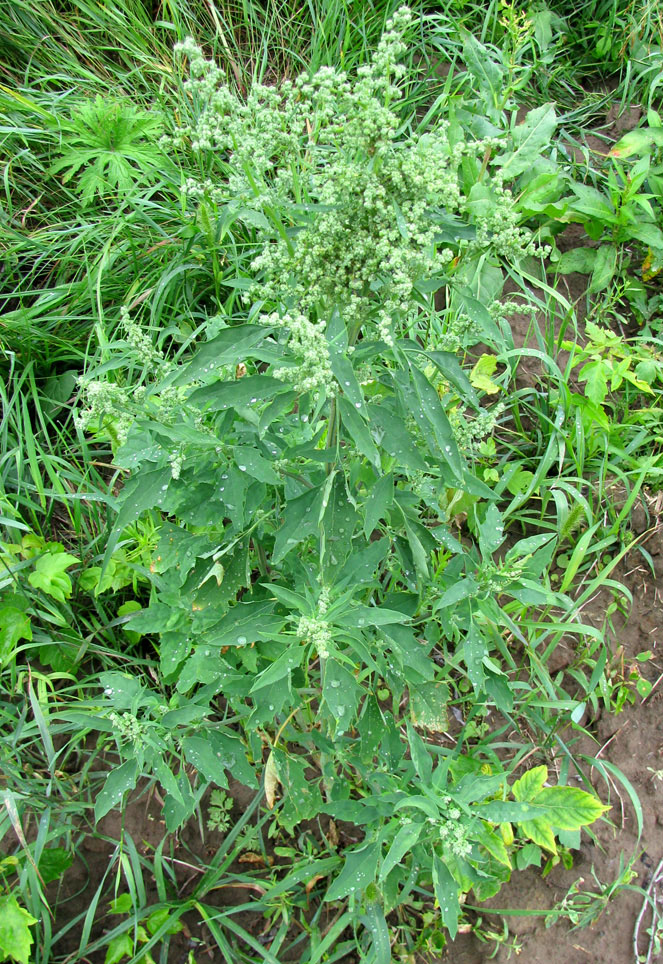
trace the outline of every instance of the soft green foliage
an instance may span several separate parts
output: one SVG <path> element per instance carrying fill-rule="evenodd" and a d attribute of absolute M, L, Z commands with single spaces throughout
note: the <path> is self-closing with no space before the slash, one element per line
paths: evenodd
<path fill-rule="evenodd" d="M 154 180 L 165 160 L 156 143 L 161 125 L 160 118 L 127 102 L 114 101 L 97 96 L 93 102 L 81 104 L 72 113 L 68 122 L 61 126 L 62 155 L 51 167 L 51 174 L 63 173 L 63 184 L 75 178 L 84 205 L 89 205 L 97 194 L 102 198 L 116 197 L 132 189 L 139 180 Z"/>
<path fill-rule="evenodd" d="M 124 761 L 109 777 L 94 806 L 98 818 L 120 803 L 146 767 L 163 783 L 167 827 L 173 830 L 192 815 L 201 793 L 172 768 L 173 754 L 193 765 L 203 779 L 226 787 L 224 769 L 248 785 L 256 785 L 265 733 L 271 748 L 265 776 L 267 799 L 284 831 L 325 813 L 363 826 L 365 839 L 347 858 L 325 899 L 358 899 L 380 884 L 382 914 L 399 905 L 417 878 L 432 878 L 448 929 L 456 933 L 460 892 L 493 895 L 509 875 L 518 841 L 505 845 L 494 825 L 509 822 L 535 844 L 556 853 L 555 833 L 577 831 L 603 812 L 597 800 L 585 791 L 559 786 L 505 800 L 508 769 L 486 748 L 468 744 L 456 759 L 430 739 L 448 727 L 448 713 L 470 689 L 476 706 L 513 712 L 519 699 L 509 675 L 516 665 L 500 634 L 512 631 L 530 653 L 534 644 L 517 628 L 533 605 L 571 611 L 571 600 L 553 591 L 545 574 L 555 549 L 548 533 L 519 540 L 499 561 L 495 555 L 505 541 L 505 518 L 457 445 L 466 413 L 500 389 L 485 373 L 470 380 L 453 355 L 437 343 L 452 315 L 436 308 L 434 292 L 445 285 L 479 327 L 466 330 L 466 344 L 493 330 L 494 321 L 466 285 L 482 264 L 500 275 L 501 258 L 520 264 L 541 250 L 520 223 L 511 189 L 546 143 L 556 122 L 551 106 L 531 112 L 512 133 L 477 140 L 439 120 L 431 131 L 402 113 L 402 35 L 411 15 L 403 8 L 390 23 L 373 59 L 352 78 L 326 69 L 285 84 L 280 91 L 255 85 L 244 101 L 220 82 L 220 71 L 188 42 L 192 79 L 183 90 L 195 106 L 195 120 L 174 135 L 184 163 L 207 171 L 204 182 L 185 177 L 186 193 L 206 242 L 216 250 L 220 232 L 236 245 L 248 231 L 251 253 L 223 272 L 219 287 L 239 288 L 174 360 L 163 361 L 133 320 L 130 338 L 110 346 L 112 363 L 85 376 L 87 407 L 82 423 L 110 436 L 117 464 L 130 468 L 103 567 L 109 566 L 125 527 L 154 509 L 160 514 L 150 605 L 129 620 L 132 631 L 158 635 L 160 680 L 172 693 L 167 704 L 125 674 L 102 677 L 115 739 Z M 474 540 L 460 542 L 450 524 L 463 501 Z M 220 695 L 235 722 L 235 730 L 208 714 Z M 111 373 L 140 369 L 139 391 Z M 319 772 L 305 776 L 310 753 Z M 455 433 L 446 411 L 456 411 Z M 195 733 L 205 717 L 205 737 Z"/>
<path fill-rule="evenodd" d="M 568 146 L 597 109 L 569 58 L 593 23 L 616 25 L 610 47 L 591 45 L 583 66 L 619 69 L 617 45 L 634 14 L 622 4 L 588 0 L 571 20 L 563 4 L 427 5 L 412 12 L 387 2 L 284 4 L 163 4 L 155 22 L 142 2 L 35 6 L 14 0 L 0 38 L 13 78 L 0 92 L 6 154 L 0 226 L 3 236 L 0 462 L 0 643 L 4 838 L 15 851 L 3 863 L 4 902 L 23 937 L 6 953 L 41 964 L 63 960 L 168 960 L 183 917 L 201 922 L 219 960 L 316 962 L 353 956 L 385 964 L 396 954 L 437 956 L 468 921 L 482 939 L 499 940 L 467 908 L 496 894 L 515 870 L 571 864 L 583 830 L 606 813 L 573 746 L 582 717 L 627 707 L 652 692 L 647 657 L 628 670 L 610 651 L 614 615 L 628 610 L 629 596 L 614 572 L 635 545 L 629 514 L 661 481 L 661 121 L 651 104 L 642 126 L 581 165 Z M 44 885 L 65 873 L 83 837 L 120 825 L 106 875 L 70 928 Z M 140 796 L 164 806 L 153 851 L 113 815 Z M 656 94 L 654 17 L 636 35 L 653 49 L 647 70 L 633 67 L 633 93 Z M 569 272 L 585 273 L 592 315 L 581 327 L 563 286 Z M 568 224 L 582 224 L 590 244 L 560 254 L 556 241 Z M 585 620 L 582 609 L 601 590 L 614 594 L 599 628 Z M 245 887 L 251 901 L 218 909 L 225 887 Z M 571 654 L 569 666 L 551 673 L 550 658 L 560 644 Z M 201 852 L 177 852 L 198 828 Z M 597 773 L 619 781 L 616 769 L 590 759 Z M 641 826 L 638 797 L 622 782 Z M 583 902 L 570 894 L 569 918 Z"/>

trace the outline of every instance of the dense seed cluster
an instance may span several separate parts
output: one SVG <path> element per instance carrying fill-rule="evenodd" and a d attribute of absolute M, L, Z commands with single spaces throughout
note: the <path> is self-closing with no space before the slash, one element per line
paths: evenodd
<path fill-rule="evenodd" d="M 233 205 L 259 230 L 262 246 L 251 264 L 257 278 L 250 297 L 273 306 L 268 321 L 288 331 L 295 365 L 279 372 L 300 390 L 329 393 L 333 383 L 325 341 L 325 320 L 340 310 L 353 343 L 360 333 L 376 336 L 388 345 L 417 312 L 416 283 L 432 274 L 442 274 L 461 250 L 490 249 L 507 258 L 535 252 L 529 234 L 520 227 L 511 196 L 498 177 L 484 176 L 497 203 L 470 210 L 464 197 L 460 173 L 465 156 L 481 156 L 494 145 L 486 141 L 450 144 L 444 123 L 429 133 L 408 132 L 403 126 L 401 81 L 407 70 L 400 61 L 407 49 L 404 36 L 412 15 L 404 6 L 394 14 L 372 59 L 352 76 L 328 67 L 286 82 L 277 88 L 254 84 L 244 100 L 223 83 L 220 69 L 189 39 L 176 48 L 189 59 L 193 122 L 178 132 L 178 140 L 221 162 L 222 177 L 187 184 L 187 193 L 210 197 L 216 204 Z M 448 226 L 456 217 L 475 224 L 475 240 L 458 240 L 453 248 L 438 241 L 441 219 Z M 447 347 L 454 350 L 459 344 L 451 337 Z"/>

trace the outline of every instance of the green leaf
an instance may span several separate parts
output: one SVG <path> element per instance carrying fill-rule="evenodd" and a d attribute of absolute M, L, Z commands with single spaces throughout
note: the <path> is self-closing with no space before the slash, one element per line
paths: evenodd
<path fill-rule="evenodd" d="M 510 858 L 501 835 L 488 827 L 486 824 L 480 823 L 472 829 L 478 843 L 484 847 L 498 862 L 510 869 L 512 866 Z"/>
<path fill-rule="evenodd" d="M 114 532 L 119 533 L 128 525 L 138 519 L 141 514 L 147 509 L 158 507 L 163 504 L 164 495 L 173 477 L 169 466 L 146 470 L 142 470 L 132 476 L 124 486 L 120 498 L 120 507 L 114 526 Z M 114 545 L 110 544 L 109 549 L 113 549 Z"/>
<path fill-rule="evenodd" d="M 118 914 L 122 915 L 131 913 L 134 905 L 131 893 L 125 892 L 109 902 L 109 912 L 112 914 Z"/>
<path fill-rule="evenodd" d="M 345 732 L 354 722 L 359 699 L 363 691 L 357 682 L 354 676 L 339 660 L 329 657 L 326 661 L 324 670 L 323 693 L 324 700 L 337 724 L 337 733 Z"/>
<path fill-rule="evenodd" d="M 378 880 L 380 882 L 384 880 L 393 868 L 399 864 L 406 855 L 410 853 L 412 849 L 417 842 L 424 828 L 423 823 L 411 822 L 403 824 L 397 832 L 384 860 L 381 867 Z"/>
<path fill-rule="evenodd" d="M 338 574 L 336 581 L 337 588 L 350 584 L 354 586 L 360 586 L 373 583 L 376 570 L 381 564 L 385 558 L 389 549 L 389 538 L 383 538 L 371 543 L 366 548 L 352 554 L 347 560 Z"/>
<path fill-rule="evenodd" d="M 205 736 L 188 736 L 181 743 L 186 758 L 208 782 L 224 788 L 229 787 L 223 770 L 228 770 L 236 780 L 249 787 L 254 787 L 258 784 L 255 771 L 248 762 L 243 746 L 240 740 L 218 730 L 208 729 Z"/>
<path fill-rule="evenodd" d="M 369 492 L 364 511 L 365 512 L 363 529 L 366 538 L 369 539 L 380 519 L 384 519 L 388 510 L 393 505 L 394 478 L 392 473 L 388 473 L 378 479 Z"/>
<path fill-rule="evenodd" d="M 43 850 L 39 860 L 38 866 L 40 874 L 45 884 L 49 883 L 60 878 L 72 864 L 74 860 L 74 855 L 69 851 L 62 847 L 50 847 Z"/>
<path fill-rule="evenodd" d="M 589 287 L 589 292 L 594 293 L 605 289 L 611 282 L 616 270 L 617 262 L 617 247 L 613 245 L 601 245 L 596 252 L 596 257 Z"/>
<path fill-rule="evenodd" d="M 348 496 L 345 481 L 341 474 L 337 473 L 334 477 L 322 522 L 322 531 L 325 549 L 325 565 L 341 566 L 352 550 L 352 541 L 357 521 L 357 513 Z"/>
<path fill-rule="evenodd" d="M 557 853 L 555 838 L 552 828 L 546 818 L 536 818 L 529 821 L 523 821 L 518 824 L 519 830 L 523 835 L 531 840 L 538 846 L 554 854 Z"/>
<path fill-rule="evenodd" d="M 335 623 L 348 628 L 366 628 L 407 622 L 409 618 L 406 614 L 383 607 L 365 606 L 360 603 L 334 619 Z"/>
<path fill-rule="evenodd" d="M 450 697 L 448 685 L 441 682 L 430 682 L 409 686 L 410 696 L 410 712 L 412 721 L 415 725 L 432 732 L 444 732 L 448 726 L 447 712 L 446 708 Z"/>
<path fill-rule="evenodd" d="M 611 807 L 602 804 L 597 797 L 579 788 L 563 786 L 544 787 L 534 800 L 534 806 L 543 808 L 546 813 L 546 819 L 558 830 L 575 830 L 592 823 Z"/>
<path fill-rule="evenodd" d="M 436 899 L 439 905 L 443 922 L 447 928 L 452 939 L 456 937 L 458 929 L 458 919 L 460 915 L 459 889 L 458 885 L 446 866 L 436 854 L 433 858 L 433 882 Z"/>
<path fill-rule="evenodd" d="M 512 787 L 512 793 L 515 799 L 521 801 L 528 801 L 533 799 L 539 794 L 548 778 L 548 768 L 544 765 L 533 768 L 525 773 L 521 778 L 515 781 Z"/>
<path fill-rule="evenodd" d="M 323 900 L 328 901 L 339 900 L 351 894 L 355 894 L 359 897 L 369 884 L 375 881 L 378 860 L 380 855 L 380 844 L 375 841 L 347 853 L 345 859 L 345 863 L 338 876 L 330 886 Z"/>
<path fill-rule="evenodd" d="M 368 407 L 370 421 L 373 426 L 372 433 L 382 448 L 397 460 L 397 463 L 414 471 L 427 471 L 428 467 L 421 455 L 410 432 L 407 427 L 403 418 L 390 412 L 385 405 L 369 403 Z"/>
<path fill-rule="evenodd" d="M 437 392 L 422 372 L 414 365 L 409 365 L 416 393 L 423 413 L 433 429 L 433 433 L 442 457 L 450 467 L 457 478 L 462 478 L 463 470 L 463 462 L 448 419 L 444 410 Z M 421 413 L 414 410 L 413 414 L 416 420 Z"/>
<path fill-rule="evenodd" d="M 187 384 L 205 377 L 209 373 L 228 364 L 233 364 L 243 360 L 251 349 L 269 334 L 270 329 L 263 326 L 241 325 L 224 329 L 213 339 L 199 347 L 189 362 L 171 383 L 176 386 Z"/>
<path fill-rule="evenodd" d="M 544 149 L 550 145 L 557 122 L 554 107 L 549 103 L 529 111 L 522 123 L 513 129 L 512 136 L 515 149 L 513 153 L 504 153 L 495 159 L 495 163 L 499 165 L 505 179 L 516 177 L 531 168 L 540 157 Z"/>
<path fill-rule="evenodd" d="M 0 606 L 0 665 L 12 658 L 17 645 L 21 639 L 32 640 L 32 629 L 29 615 L 23 610 L 11 604 Z"/>
<path fill-rule="evenodd" d="M 488 655 L 488 646 L 486 642 L 474 621 L 472 621 L 462 644 L 461 654 L 468 671 L 468 676 L 476 694 L 482 690 L 485 678 L 483 663 L 484 658 Z"/>
<path fill-rule="evenodd" d="M 125 957 L 133 958 L 134 950 L 134 940 L 131 932 L 127 931 L 118 935 L 110 940 L 108 946 L 104 962 L 104 964 L 117 964 Z"/>
<path fill-rule="evenodd" d="M 600 406 L 605 400 L 608 390 L 607 376 L 606 367 L 602 359 L 590 362 L 583 366 L 578 376 L 578 381 L 586 383 L 585 392 L 588 398 L 596 405 Z"/>
<path fill-rule="evenodd" d="M 250 693 L 265 686 L 271 685 L 287 677 L 291 674 L 292 670 L 300 666 L 305 652 L 305 648 L 299 645 L 292 645 L 274 661 L 268 668 L 258 675 L 251 688 Z"/>
<path fill-rule="evenodd" d="M 655 145 L 659 147 L 663 146 L 663 129 L 659 128 L 643 127 L 628 132 L 609 150 L 609 156 L 623 158 L 629 157 L 633 154 L 644 154 L 649 152 L 651 147 Z"/>
<path fill-rule="evenodd" d="M 37 559 L 34 572 L 30 573 L 28 580 L 33 587 L 41 589 L 50 596 L 62 602 L 71 596 L 73 589 L 71 580 L 66 570 L 80 561 L 76 557 L 65 552 L 48 552 Z"/>
<path fill-rule="evenodd" d="M 593 271 L 596 260 L 597 252 L 597 248 L 581 247 L 564 252 L 554 266 L 554 270 L 561 274 L 576 273 L 582 273 L 589 274 Z"/>
<path fill-rule="evenodd" d="M 322 486 L 318 486 L 293 499 L 288 502 L 284 511 L 284 523 L 276 533 L 271 562 L 275 565 L 279 564 L 292 549 L 306 538 L 317 532 L 318 526 L 319 507 L 322 500 Z"/>
<path fill-rule="evenodd" d="M 279 476 L 275 471 L 271 462 L 263 457 L 253 448 L 248 446 L 236 445 L 233 450 L 236 464 L 239 471 L 248 473 L 251 478 L 264 483 L 271 484 L 279 484 L 281 480 Z"/>
<path fill-rule="evenodd" d="M 2 895 L 0 899 L 0 952 L 5 958 L 10 958 L 22 964 L 28 964 L 33 937 L 29 928 L 37 922 L 17 901 L 12 895 Z"/>
<path fill-rule="evenodd" d="M 391 964 L 392 960 L 390 936 L 385 917 L 384 909 L 377 902 L 373 901 L 367 905 L 366 910 L 361 919 L 372 937 L 372 961 L 376 964 Z"/>
<path fill-rule="evenodd" d="M 189 397 L 190 403 L 201 408 L 207 406 L 210 411 L 222 411 L 232 408 L 244 408 L 269 400 L 279 393 L 287 391 L 289 387 L 283 381 L 266 375 L 254 375 L 242 377 L 234 381 L 222 381 L 194 390 Z"/>
<path fill-rule="evenodd" d="M 487 557 L 491 556 L 505 540 L 504 523 L 503 517 L 495 505 L 491 504 L 487 508 L 484 520 L 479 527 L 479 539 L 482 556 Z"/>
<path fill-rule="evenodd" d="M 505 68 L 490 57 L 489 50 L 472 35 L 468 35 L 464 41 L 462 57 L 469 71 L 475 79 L 481 92 L 488 95 L 488 102 L 492 107 L 498 104 L 505 85 Z"/>
<path fill-rule="evenodd" d="M 461 398 L 478 409 L 479 405 L 479 399 L 467 375 L 461 366 L 455 354 L 447 351 L 435 351 L 425 350 L 415 342 L 402 340 L 397 343 L 407 352 L 414 352 L 422 354 L 433 362 L 447 381 L 456 388 Z"/>
<path fill-rule="evenodd" d="M 592 221 L 596 221 L 599 225 L 603 224 L 612 225 L 617 223 L 617 218 L 614 209 L 603 194 L 594 188 L 580 183 L 572 183 L 571 187 L 577 198 L 573 202 L 571 210 L 582 214 Z"/>
<path fill-rule="evenodd" d="M 98 794 L 94 806 L 95 821 L 97 822 L 113 808 L 120 805 L 125 794 L 136 786 L 138 774 L 138 764 L 136 759 L 130 759 L 121 764 L 118 768 L 110 771 L 107 776 L 104 786 Z"/>
<path fill-rule="evenodd" d="M 497 357 L 491 354 L 483 353 L 473 367 L 470 376 L 471 384 L 476 388 L 490 395 L 497 393 L 501 390 L 500 385 L 494 381 L 491 377 L 495 372 L 497 368 Z"/>
<path fill-rule="evenodd" d="M 284 798 L 279 815 L 279 823 L 290 833 L 301 821 L 311 819 L 319 814 L 322 806 L 322 798 L 319 787 L 319 781 L 311 780 L 307 773 L 308 761 L 296 755 L 288 754 L 275 747 L 272 752 L 277 774 L 283 790 Z"/>
<path fill-rule="evenodd" d="M 352 403 L 342 396 L 337 399 L 342 422 L 361 454 L 365 456 L 376 469 L 380 468 L 381 461 L 379 452 L 370 434 L 368 426 Z"/>
<path fill-rule="evenodd" d="M 409 721 L 406 721 L 406 727 L 411 757 L 417 774 L 423 785 L 426 786 L 430 785 L 432 772 L 433 761 L 426 745 Z"/>
<path fill-rule="evenodd" d="M 549 788 L 545 787 L 530 801 L 494 801 L 480 806 L 477 812 L 483 818 L 495 823 L 525 823 L 535 820 L 543 820 L 554 829 L 575 830 L 592 823 L 609 809 L 590 793 L 573 787 L 559 786 Z"/>
<path fill-rule="evenodd" d="M 347 356 L 340 352 L 331 351 L 331 365 L 332 371 L 339 384 L 346 399 L 356 412 L 366 415 L 365 403 L 362 388 L 355 375 L 353 367 Z"/>

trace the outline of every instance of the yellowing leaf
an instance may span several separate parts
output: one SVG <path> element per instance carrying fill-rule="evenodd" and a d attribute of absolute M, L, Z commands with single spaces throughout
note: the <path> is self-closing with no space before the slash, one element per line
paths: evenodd
<path fill-rule="evenodd" d="M 280 784 L 280 780 L 277 772 L 273 754 L 270 752 L 265 768 L 264 779 L 265 795 L 267 804 L 270 810 L 274 807 L 277 790 Z"/>
<path fill-rule="evenodd" d="M 536 819 L 519 824 L 519 828 L 522 833 L 536 844 L 546 850 L 554 854 L 557 854 L 555 839 L 553 831 L 551 827 L 545 818 L 534 818 Z"/>
<path fill-rule="evenodd" d="M 16 961 L 20 964 L 28 964 L 33 937 L 30 931 L 29 927 L 37 922 L 24 908 L 19 905 L 15 897 L 9 895 L 5 895 L 0 898 L 0 951 L 3 960 L 8 959 Z"/>
<path fill-rule="evenodd" d="M 528 771 L 519 779 L 513 785 L 512 792 L 515 799 L 521 801 L 529 801 L 534 799 L 543 788 L 544 784 L 548 777 L 548 771 L 546 766 L 542 765 L 534 768 Z"/>
<path fill-rule="evenodd" d="M 497 360 L 496 356 L 488 354 L 483 354 L 475 364 L 470 374 L 470 383 L 476 388 L 483 391 L 487 394 L 495 394 L 501 390 L 499 385 L 490 378 L 496 370 L 497 366 Z"/>

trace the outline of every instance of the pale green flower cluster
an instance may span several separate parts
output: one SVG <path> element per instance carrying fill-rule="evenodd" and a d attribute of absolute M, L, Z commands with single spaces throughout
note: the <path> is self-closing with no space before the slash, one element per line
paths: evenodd
<path fill-rule="evenodd" d="M 313 645 L 321 659 L 325 659 L 329 656 L 330 648 L 333 639 L 331 629 L 327 621 L 321 618 L 302 616 L 299 621 L 297 631 L 298 636 L 307 642 Z"/>
<path fill-rule="evenodd" d="M 449 413 L 449 419 L 454 437 L 461 451 L 467 451 L 492 434 L 499 418 L 505 409 L 504 403 L 498 403 L 487 410 L 483 410 L 472 419 L 468 418 L 466 414 L 462 413 L 456 409 Z"/>
<path fill-rule="evenodd" d="M 95 431 L 107 430 L 117 443 L 121 445 L 125 442 L 130 428 L 133 422 L 133 416 L 130 412 L 130 390 L 114 383 L 101 380 L 91 380 L 83 377 L 78 379 L 87 405 L 75 416 L 75 424 L 80 431 L 85 431 L 91 428 Z"/>
<path fill-rule="evenodd" d="M 274 307 L 270 320 L 289 330 L 291 346 L 300 368 L 280 371 L 300 389 L 330 392 L 333 381 L 324 342 L 323 320 L 339 309 L 353 343 L 361 328 L 370 336 L 371 330 L 388 345 L 416 313 L 415 284 L 440 271 L 458 254 L 437 241 L 438 223 L 468 213 L 458 174 L 464 156 L 481 157 L 493 142 L 450 143 L 443 123 L 430 133 L 401 135 L 401 81 L 407 70 L 399 61 L 407 49 L 403 37 L 413 14 L 404 6 L 394 14 L 372 59 L 352 76 L 328 67 L 283 83 L 279 88 L 254 85 L 243 100 L 223 83 L 221 70 L 189 39 L 176 48 L 190 60 L 189 89 L 195 120 L 176 135 L 181 143 L 190 142 L 194 150 L 214 154 L 221 162 L 222 177 L 202 183 L 187 182 L 186 193 L 238 208 L 239 215 L 263 231 L 264 242 L 251 267 L 259 276 L 251 296 Z M 520 257 L 535 250 L 528 233 L 519 228 L 512 199 L 497 176 L 492 185 L 499 202 L 486 212 L 473 213 L 477 231 L 477 242 L 457 241 L 457 248 L 491 247 L 503 255 Z M 454 350 L 460 342 L 449 335 L 447 348 Z"/>
<path fill-rule="evenodd" d="M 114 711 L 109 714 L 109 719 L 115 728 L 121 742 L 141 743 L 144 739 L 146 732 L 146 726 L 136 716 L 128 712 L 118 713 Z"/>
<path fill-rule="evenodd" d="M 444 847 L 456 856 L 462 858 L 467 856 L 473 848 L 469 838 L 469 827 L 461 821 L 462 814 L 460 809 L 454 804 L 451 797 L 445 796 L 442 801 L 446 809 L 446 815 L 437 823 L 440 839 Z"/>
<path fill-rule="evenodd" d="M 444 821 L 439 826 L 439 834 L 444 847 L 449 849 L 456 856 L 462 858 L 467 856 L 473 847 L 468 837 L 468 829 L 463 823 L 457 822 L 450 822 Z M 460 817 L 460 811 L 455 811 Z"/>
<path fill-rule="evenodd" d="M 514 204 L 512 192 L 503 186 L 501 172 L 497 171 L 493 177 L 493 188 L 495 196 L 495 203 L 490 204 L 477 220 L 477 235 L 473 245 L 479 253 L 491 247 L 501 256 L 510 260 L 518 260 L 525 255 L 545 257 L 550 253 L 550 247 L 536 244 L 530 232 L 518 226 L 519 216 Z"/>
<path fill-rule="evenodd" d="M 137 361 L 149 369 L 165 362 L 162 353 L 157 350 L 149 337 L 131 317 L 127 307 L 123 305 L 120 309 L 120 319 L 126 333 L 127 343 Z"/>
<path fill-rule="evenodd" d="M 287 367 L 279 368 L 273 372 L 275 377 L 291 382 L 297 392 L 311 392 L 316 396 L 322 392 L 330 396 L 335 393 L 335 382 L 332 374 L 329 347 L 325 332 L 326 326 L 323 321 L 313 322 L 303 313 L 287 312 L 281 317 L 277 311 L 260 317 L 260 322 L 270 327 L 282 328 L 288 331 L 290 335 L 288 346 L 297 359 L 297 365 L 292 368 Z"/>
<path fill-rule="evenodd" d="M 456 353 L 469 346 L 481 341 L 483 333 L 479 325 L 475 322 L 465 313 L 461 311 L 449 312 L 444 320 L 444 331 L 435 338 L 435 349 Z"/>

